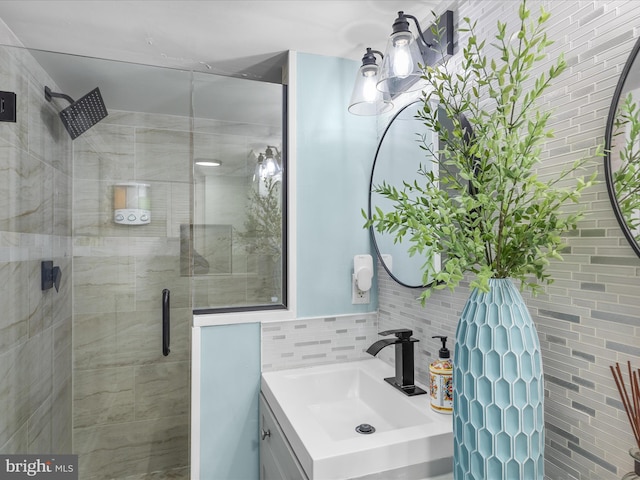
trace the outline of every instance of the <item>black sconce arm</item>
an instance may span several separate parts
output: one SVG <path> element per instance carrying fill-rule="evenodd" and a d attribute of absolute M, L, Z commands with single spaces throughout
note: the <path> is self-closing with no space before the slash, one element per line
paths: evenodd
<path fill-rule="evenodd" d="M 419 36 L 420 39 L 426 47 L 431 48 L 433 45 L 428 42 L 424 36 L 423 32 L 418 20 L 415 16 L 408 14 L 404 14 L 403 12 L 404 17 L 409 18 L 413 20 L 416 26 Z"/>
<path fill-rule="evenodd" d="M 381 59 L 385 59 L 383 53 L 377 50 L 375 50 L 369 47 L 367 47 L 366 52 L 362 59 L 362 65 L 366 65 L 375 64 L 376 60 L 375 58 L 375 54 L 377 54 Z"/>

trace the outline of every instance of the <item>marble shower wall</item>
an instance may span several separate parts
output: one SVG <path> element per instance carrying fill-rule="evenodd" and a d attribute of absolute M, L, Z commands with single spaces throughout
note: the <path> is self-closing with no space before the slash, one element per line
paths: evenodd
<path fill-rule="evenodd" d="M 188 277 L 180 275 L 180 224 L 190 224 L 191 166 L 190 121 L 183 117 L 109 111 L 110 115 L 74 142 L 74 320 L 74 447 L 79 456 L 80 475 L 82 479 L 137 478 L 148 472 L 159 472 L 165 478 L 187 478 L 189 469 L 190 349 L 191 304 Z M 150 184 L 151 224 L 139 226 L 118 225 L 112 221 L 112 188 L 114 183 L 137 181 Z M 161 292 L 165 287 L 171 290 L 171 354 L 164 358 L 161 348 Z"/>
<path fill-rule="evenodd" d="M 72 453 L 72 315 L 71 222 L 72 160 L 71 141 L 58 117 L 56 107 L 45 100 L 43 91 L 46 84 L 55 89 L 55 84 L 26 50 L 15 47 L 0 47 L 0 90 L 16 92 L 17 98 L 17 123 L 0 123 L 0 276 L 2 283 L 0 290 L 0 410 L 0 451 L 5 453 Z M 51 260 L 62 269 L 62 280 L 59 293 L 53 289 L 41 291 L 41 260 Z"/>

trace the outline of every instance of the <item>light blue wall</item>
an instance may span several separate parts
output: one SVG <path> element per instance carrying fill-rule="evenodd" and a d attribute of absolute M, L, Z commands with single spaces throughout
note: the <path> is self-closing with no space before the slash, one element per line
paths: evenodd
<path fill-rule="evenodd" d="M 260 325 L 256 323 L 205 327 L 201 331 L 201 372 L 200 385 L 201 391 L 200 478 L 210 480 L 259 479 L 259 400 L 261 360 L 260 347 Z"/>
<path fill-rule="evenodd" d="M 375 259 L 375 252 L 370 242 L 368 231 L 362 228 L 364 221 L 360 209 L 367 209 L 369 178 L 376 147 L 376 118 L 351 115 L 347 110 L 358 63 L 350 60 L 300 53 L 297 57 L 297 226 L 297 303 L 298 317 L 310 317 L 368 312 L 377 310 L 377 283 L 372 286 L 370 305 L 351 305 L 351 276 L 353 268 L 353 255 L 370 253 Z"/>

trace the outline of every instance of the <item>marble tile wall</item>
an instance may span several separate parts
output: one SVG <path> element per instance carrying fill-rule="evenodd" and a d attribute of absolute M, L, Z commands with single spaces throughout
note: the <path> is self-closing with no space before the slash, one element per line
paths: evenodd
<path fill-rule="evenodd" d="M 186 118 L 115 111 L 74 143 L 74 186 L 76 198 L 73 214 L 74 224 L 74 361 L 73 420 L 75 453 L 79 454 L 80 477 L 84 479 L 141 478 L 152 471 L 161 477 L 187 478 L 189 457 L 190 363 L 190 332 L 191 318 L 190 277 L 180 275 L 180 224 L 190 224 L 191 166 L 189 122 Z M 112 221 L 112 187 L 114 183 L 133 181 L 150 183 L 151 224 L 138 226 L 119 225 Z M 162 321 L 161 300 L 164 287 L 171 291 L 171 353 L 166 358 L 162 353 Z"/>
<path fill-rule="evenodd" d="M 635 367 L 640 366 L 640 322 L 637 297 L 640 290 L 640 263 L 619 228 L 608 198 L 601 159 L 594 159 L 593 168 L 597 168 L 601 182 L 581 198 L 587 214 L 576 235 L 567 238 L 569 246 L 562 263 L 554 262 L 550 270 L 556 282 L 537 298 L 525 297 L 540 336 L 545 380 L 545 415 L 546 429 L 545 474 L 551 480 L 617 480 L 634 467 L 627 452 L 634 440 L 609 369 L 609 365 L 630 360 Z M 585 155 L 585 149 L 591 149 L 604 140 L 606 118 L 618 78 L 636 40 L 640 3 L 633 1 L 527 1 L 534 14 L 542 4 L 551 14 L 547 34 L 555 42 L 548 52 L 552 59 L 563 51 L 569 67 L 547 93 L 544 103 L 556 112 L 551 121 L 556 136 L 545 145 L 541 175 L 554 176 L 567 164 Z M 425 378 L 424 368 L 435 358 L 440 344 L 431 335 L 447 335 L 453 340 L 458 319 L 469 292 L 467 282 L 453 293 L 446 291 L 436 292 L 423 308 L 417 298 L 420 292 L 397 285 L 379 268 L 379 291 L 380 330 L 403 325 L 414 330 L 421 341 L 418 348 L 420 377 Z M 518 1 L 464 1 L 444 2 L 455 10 L 458 18 L 467 17 L 478 21 L 478 35 L 482 38 L 492 38 L 498 20 L 516 24 Z"/>
<path fill-rule="evenodd" d="M 2 307 L 0 318 L 0 453 L 72 453 L 72 393 L 71 214 L 72 168 L 71 141 L 60 121 L 54 106 L 45 101 L 43 91 L 45 85 L 56 86 L 26 50 L 16 47 L 1 47 L 0 52 L 0 83 L 2 90 L 15 92 L 17 96 L 17 123 L 0 123 L 0 267 L 0 303 Z M 46 258 L 62 268 L 62 280 L 59 293 L 54 290 L 41 291 L 40 262 Z"/>

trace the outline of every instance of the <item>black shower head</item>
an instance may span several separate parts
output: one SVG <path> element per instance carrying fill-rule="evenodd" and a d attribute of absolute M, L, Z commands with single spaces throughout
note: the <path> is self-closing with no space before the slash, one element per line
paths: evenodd
<path fill-rule="evenodd" d="M 81 98 L 77 102 L 66 94 L 52 92 L 49 87 L 45 86 L 45 97 L 49 102 L 54 97 L 63 98 L 68 101 L 71 105 L 60 112 L 59 115 L 64 125 L 72 139 L 76 138 L 99 122 L 108 115 L 108 114 L 98 87 Z"/>

